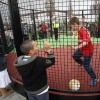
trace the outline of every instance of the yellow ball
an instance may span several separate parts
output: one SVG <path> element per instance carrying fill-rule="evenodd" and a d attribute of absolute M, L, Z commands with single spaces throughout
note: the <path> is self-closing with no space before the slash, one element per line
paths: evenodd
<path fill-rule="evenodd" d="M 69 87 L 72 91 L 76 91 L 79 90 L 80 86 L 80 82 L 78 80 L 74 79 L 73 79 L 69 81 Z"/>

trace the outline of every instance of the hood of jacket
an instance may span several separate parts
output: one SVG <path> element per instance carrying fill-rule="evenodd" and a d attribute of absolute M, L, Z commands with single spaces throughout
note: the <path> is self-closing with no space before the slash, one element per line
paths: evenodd
<path fill-rule="evenodd" d="M 23 78 L 29 78 L 27 79 L 32 78 L 30 76 L 33 72 L 33 70 L 35 70 L 34 64 L 35 66 L 36 58 L 39 56 L 32 56 L 28 57 L 28 59 L 27 60 L 23 60 L 24 58 L 24 56 L 21 56 L 17 58 L 14 64 L 14 65 L 17 69 L 17 70 L 22 77 Z"/>
<path fill-rule="evenodd" d="M 17 58 L 14 64 L 15 67 L 22 66 L 23 66 L 30 63 L 36 59 L 38 57 L 36 56 L 32 56 L 28 57 L 28 60 L 26 61 L 22 60 L 24 59 L 24 56 L 21 56 Z"/>

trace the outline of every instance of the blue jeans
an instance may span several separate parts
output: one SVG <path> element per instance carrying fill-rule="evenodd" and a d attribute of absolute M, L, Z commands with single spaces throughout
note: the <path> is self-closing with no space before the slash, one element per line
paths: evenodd
<path fill-rule="evenodd" d="M 35 95 L 28 93 L 27 93 L 29 100 L 49 100 L 49 93 L 47 92 L 45 93 L 44 93 L 40 95 Z"/>
<path fill-rule="evenodd" d="M 91 64 L 90 66 L 91 56 L 92 55 L 88 56 L 84 56 L 78 48 L 74 53 L 73 55 L 73 59 L 79 64 L 83 65 L 83 66 L 92 79 L 97 77 L 96 76 L 96 75 L 93 70 Z M 81 57 L 83 57 L 84 60 L 82 61 Z"/>

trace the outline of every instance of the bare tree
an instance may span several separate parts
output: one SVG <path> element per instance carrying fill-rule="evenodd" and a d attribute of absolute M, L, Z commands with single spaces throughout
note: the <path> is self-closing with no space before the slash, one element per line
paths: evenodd
<path fill-rule="evenodd" d="M 69 19 L 74 15 L 73 12 L 72 5 L 72 1 L 70 0 L 69 2 L 67 14 Z"/>
<path fill-rule="evenodd" d="M 50 16 L 51 13 L 51 18 L 54 14 L 55 10 L 55 0 L 46 0 L 45 4 L 45 8 L 47 12 L 46 15 L 49 16 Z"/>
<path fill-rule="evenodd" d="M 94 6 L 93 4 L 94 8 L 95 9 L 96 9 L 100 8 L 100 1 L 98 0 L 94 0 Z"/>
<path fill-rule="evenodd" d="M 100 9 L 100 1 L 98 0 L 94 0 L 94 2 L 92 6 L 93 12 L 94 14 L 98 14 L 98 9 Z"/>

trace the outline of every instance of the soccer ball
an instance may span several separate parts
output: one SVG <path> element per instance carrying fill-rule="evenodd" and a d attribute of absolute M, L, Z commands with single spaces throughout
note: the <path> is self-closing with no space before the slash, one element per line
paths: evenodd
<path fill-rule="evenodd" d="M 80 86 L 80 82 L 78 80 L 74 79 L 73 79 L 69 81 L 69 87 L 72 91 L 76 91 L 79 90 Z"/>

